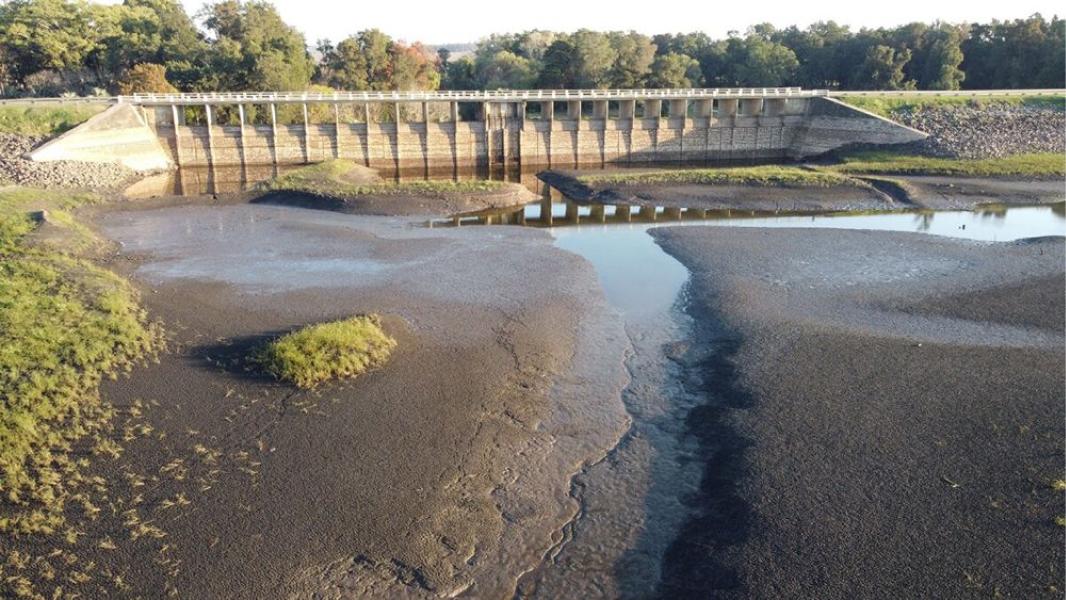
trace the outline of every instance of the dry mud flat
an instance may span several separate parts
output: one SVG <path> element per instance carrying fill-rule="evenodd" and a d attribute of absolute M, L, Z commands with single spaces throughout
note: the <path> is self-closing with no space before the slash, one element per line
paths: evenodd
<path fill-rule="evenodd" d="M 831 230 L 663 228 L 651 231 L 661 245 L 691 270 L 689 310 L 698 330 L 691 349 L 683 359 L 690 387 L 704 391 L 708 403 L 690 414 L 689 432 L 702 442 L 705 471 L 701 492 L 692 502 L 693 516 L 666 555 L 664 596 L 732 598 L 1010 597 L 1062 597 L 1064 530 L 1054 520 L 1062 514 L 1063 497 L 1051 484 L 1061 478 L 1064 437 L 1064 247 L 1062 237 L 1003 243 L 980 243 L 913 234 Z"/>
<path fill-rule="evenodd" d="M 183 597 L 439 597 L 465 592 L 481 597 L 511 596 L 520 574 L 536 566 L 578 508 L 570 494 L 570 475 L 614 445 L 628 423 L 619 395 L 628 378 L 622 363 L 629 344 L 615 315 L 606 305 L 589 264 L 552 246 L 549 236 L 540 231 L 430 230 L 400 218 L 374 218 L 264 205 L 224 206 L 178 206 L 104 213 L 96 219 L 103 232 L 125 246 L 114 263 L 143 285 L 150 314 L 162 318 L 175 339 L 162 362 L 105 387 L 106 397 L 122 407 L 141 399 L 162 442 L 131 446 L 123 471 L 152 474 L 149 507 L 180 492 L 185 503 L 152 514 L 167 536 L 159 543 L 94 557 L 102 563 L 132 567 L 138 591 L 153 597 L 175 588 Z M 380 313 L 399 346 L 386 367 L 348 384 L 329 385 L 310 393 L 298 392 L 248 371 L 247 354 L 266 337 L 301 325 L 366 312 Z M 176 460 L 183 470 L 181 479 L 170 477 Z"/>

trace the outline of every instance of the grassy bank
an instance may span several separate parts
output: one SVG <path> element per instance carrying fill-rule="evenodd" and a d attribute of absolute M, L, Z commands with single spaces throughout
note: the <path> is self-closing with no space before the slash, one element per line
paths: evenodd
<path fill-rule="evenodd" d="M 812 170 L 789 166 L 766 165 L 749 167 L 683 169 L 583 174 L 578 176 L 578 180 L 586 184 L 625 185 L 656 184 L 722 184 L 784 186 L 823 187 L 855 184 L 852 180 L 836 172 Z"/>
<path fill-rule="evenodd" d="M 14 104 L 0 105 L 0 133 L 10 133 L 31 136 L 49 136 L 61 133 L 87 120 L 107 108 L 107 104 L 71 103 L 67 104 L 57 103 L 47 104 Z"/>
<path fill-rule="evenodd" d="M 1052 153 L 1022 154 L 999 158 L 982 159 L 938 158 L 887 151 L 868 151 L 848 154 L 841 157 L 841 163 L 829 168 L 835 172 L 847 174 L 864 174 L 937 175 L 987 177 L 1043 177 L 1066 176 L 1066 159 L 1062 154 Z"/>
<path fill-rule="evenodd" d="M 266 191 L 286 191 L 310 193 L 322 196 L 341 199 L 372 195 L 430 195 L 454 193 L 472 193 L 496 191 L 508 184 L 499 181 L 477 180 L 452 181 L 448 180 L 393 182 L 382 182 L 372 171 L 346 159 L 334 159 L 293 170 L 263 185 Z"/>
<path fill-rule="evenodd" d="M 279 379 L 290 382 L 301 388 L 312 388 L 325 381 L 337 378 L 357 376 L 385 362 L 394 347 L 396 342 L 381 329 L 380 322 L 376 316 L 370 315 L 310 326 L 288 334 L 268 344 L 258 353 L 257 360 L 270 373 Z"/>
<path fill-rule="evenodd" d="M 67 211 L 77 205 L 98 201 L 95 195 L 8 188 L 0 190 L 0 474 L 0 534 L 53 533 L 64 522 L 64 504 L 77 498 L 75 491 L 84 481 L 81 473 L 92 453 L 115 454 L 121 450 L 108 433 L 111 409 L 99 399 L 98 386 L 102 378 L 115 376 L 156 351 L 163 345 L 160 327 L 150 323 L 138 303 L 137 293 L 127 281 L 85 259 L 80 253 L 101 243 L 89 229 L 79 225 Z M 43 220 L 39 210 L 49 211 Z"/>
<path fill-rule="evenodd" d="M 1066 110 L 1066 96 L 1040 95 L 1041 96 L 1020 94 L 1007 96 L 914 96 L 910 95 L 888 96 L 846 96 L 839 99 L 851 105 L 885 117 L 891 117 L 892 113 L 901 110 L 912 110 L 918 108 L 931 108 L 956 106 L 979 107 L 993 106 L 998 104 L 1014 106 L 1030 106 Z"/>

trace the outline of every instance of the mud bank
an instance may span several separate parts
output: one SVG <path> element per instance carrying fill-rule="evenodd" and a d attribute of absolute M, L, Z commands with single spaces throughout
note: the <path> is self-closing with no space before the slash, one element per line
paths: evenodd
<path fill-rule="evenodd" d="M 120 552 L 86 550 L 88 557 L 117 572 L 134 572 L 135 590 L 153 597 L 172 590 L 189 597 L 443 597 L 465 592 L 482 597 L 512 596 L 519 576 L 537 566 L 579 507 L 571 495 L 571 475 L 612 448 L 628 424 L 619 394 L 629 379 L 622 362 L 629 343 L 584 260 L 553 248 L 549 236 L 538 231 L 428 230 L 402 218 L 370 218 L 266 205 L 223 205 L 103 212 L 96 220 L 103 232 L 124 245 L 111 264 L 143 285 L 149 313 L 165 321 L 174 350 L 157 364 L 106 386 L 104 395 L 119 407 L 144 406 L 157 440 L 135 441 L 107 479 L 147 478 L 148 490 L 115 488 L 115 497 L 138 493 L 146 515 L 166 533 L 160 541 L 124 546 Z M 356 380 L 302 393 L 260 376 L 245 360 L 250 350 L 267 338 L 305 324 L 366 312 L 380 313 L 399 345 L 386 367 Z"/>
<path fill-rule="evenodd" d="M 692 272 L 689 308 L 697 334 L 685 361 L 689 387 L 703 391 L 707 403 L 690 414 L 687 430 L 699 442 L 705 471 L 701 491 L 691 501 L 692 516 L 668 552 L 660 593 L 666 597 L 764 598 L 947 597 L 992 594 L 1020 597 L 1058 597 L 1063 577 L 1062 493 L 1051 486 L 1061 476 L 1064 432 L 1064 246 L 1061 237 L 987 244 L 912 234 L 858 231 L 656 228 L 651 234 Z"/>
<path fill-rule="evenodd" d="M 844 210 L 888 210 L 921 208 L 938 209 L 971 209 L 982 204 L 997 203 L 1012 205 L 1025 205 L 1061 202 L 1066 196 L 1062 179 L 1043 179 L 1035 180 L 1000 178 L 882 175 L 873 176 L 855 175 L 847 185 L 821 186 L 735 184 L 589 184 L 578 179 L 579 173 L 568 171 L 547 171 L 538 177 L 570 199 L 580 203 L 624 204 L 670 206 L 712 210 L 723 209 L 809 211 Z"/>

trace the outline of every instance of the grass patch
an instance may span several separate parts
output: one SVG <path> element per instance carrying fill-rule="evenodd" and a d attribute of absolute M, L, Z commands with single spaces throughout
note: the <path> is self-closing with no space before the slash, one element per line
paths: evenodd
<path fill-rule="evenodd" d="M 1019 106 L 1028 106 L 1061 110 L 1066 110 L 1066 95 L 1031 95 L 985 96 L 956 96 L 952 95 L 938 96 L 923 95 L 919 96 L 902 94 L 898 96 L 847 96 L 836 98 L 848 104 L 874 113 L 884 117 L 891 117 L 894 112 L 924 108 L 961 107 L 985 107 L 998 105 Z"/>
<path fill-rule="evenodd" d="M 138 303 L 138 294 L 128 282 L 61 245 L 35 243 L 35 235 L 42 226 L 30 211 L 48 209 L 53 236 L 68 230 L 70 237 L 91 243 L 96 236 L 77 222 L 65 211 L 79 204 L 100 200 L 95 195 L 10 188 L 0 190 L 0 475 L 0 534 L 54 533 L 63 522 L 63 508 L 73 489 L 83 483 L 81 472 L 92 453 L 118 453 L 116 442 L 106 434 L 112 411 L 99 397 L 98 386 L 103 378 L 116 376 L 162 347 L 163 338 L 160 326 L 150 323 Z"/>
<path fill-rule="evenodd" d="M 268 344 L 258 352 L 256 359 L 267 371 L 279 379 L 290 382 L 301 388 L 312 388 L 325 381 L 336 378 L 357 376 L 385 362 L 397 343 L 381 329 L 379 317 L 368 315 L 309 326 L 286 335 Z"/>
<path fill-rule="evenodd" d="M 578 175 L 577 179 L 583 183 L 592 184 L 632 185 L 645 184 L 731 184 L 777 186 L 827 187 L 839 185 L 856 185 L 852 180 L 836 172 L 804 169 L 798 167 L 767 165 L 748 167 L 710 168 L 624 172 Z"/>
<path fill-rule="evenodd" d="M 31 136 L 52 136 L 66 131 L 87 120 L 107 108 L 107 103 L 72 103 L 66 104 L 12 104 L 0 106 L 0 133 L 10 133 Z"/>
<path fill-rule="evenodd" d="M 978 159 L 948 158 L 938 158 L 887 151 L 860 151 L 841 156 L 842 163 L 829 168 L 841 173 L 937 175 L 993 177 L 1001 176 L 1035 177 L 1066 176 L 1066 157 L 1058 153 L 1044 153 L 1022 154 L 998 158 Z"/>
<path fill-rule="evenodd" d="M 285 191 L 309 193 L 326 197 L 342 199 L 370 195 L 432 195 L 454 193 L 475 193 L 499 190 L 508 184 L 499 181 L 477 180 L 454 181 L 450 180 L 419 180 L 403 182 L 376 182 L 362 183 L 350 181 L 351 175 L 364 168 L 352 161 L 344 159 L 333 159 L 293 170 L 266 183 L 263 188 L 268 191 Z"/>

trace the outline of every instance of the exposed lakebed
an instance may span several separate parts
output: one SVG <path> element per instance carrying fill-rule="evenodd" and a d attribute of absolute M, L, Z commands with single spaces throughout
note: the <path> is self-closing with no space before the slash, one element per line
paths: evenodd
<path fill-rule="evenodd" d="M 414 219 L 357 216 L 264 205 L 187 206 L 103 217 L 105 231 L 141 260 L 134 273 L 154 287 L 200 281 L 232 287 L 250 308 L 271 305 L 270 295 L 331 288 L 339 296 L 356 289 L 386 290 L 444 304 L 467 302 L 472 290 L 488 310 L 501 305 L 520 317 L 519 303 L 510 294 L 524 294 L 548 282 L 548 292 L 575 284 L 585 326 L 578 332 L 576 373 L 555 390 L 556 410 L 584 426 L 554 439 L 556 458 L 538 453 L 538 475 L 525 481 L 507 478 L 495 496 L 502 507 L 511 493 L 512 514 L 541 510 L 553 516 L 526 521 L 510 519 L 514 537 L 498 536 L 494 545 L 474 545 L 477 552 L 492 552 L 452 581 L 450 589 L 434 579 L 434 594 L 474 588 L 490 595 L 516 585 L 520 595 L 532 597 L 649 596 L 659 588 L 662 559 L 689 514 L 684 499 L 699 487 L 703 466 L 691 459 L 697 442 L 685 434 L 685 418 L 703 399 L 685 387 L 679 372 L 693 323 L 683 310 L 686 269 L 657 245 L 647 229 L 662 226 L 810 227 L 910 231 L 991 241 L 1064 234 L 1066 225 L 1061 206 L 990 208 L 974 211 L 868 214 L 793 215 L 635 207 L 627 214 L 613 206 L 584 206 L 558 201 L 458 217 L 434 225 L 503 224 L 546 225 L 543 215 L 552 214 L 550 236 L 556 248 L 583 257 L 594 269 L 572 269 L 546 243 L 546 233 L 514 228 L 465 228 L 431 231 Z M 342 588 L 332 564 L 343 557 L 321 556 L 327 566 L 300 564 L 314 572 L 297 584 L 297 592 L 332 586 Z M 395 310 L 415 327 L 447 335 L 447 320 L 439 313 L 420 314 L 411 300 Z M 505 287 L 479 271 L 494 259 L 493 273 L 513 269 L 517 277 Z M 524 496 L 516 488 L 552 480 L 548 494 Z M 375 309 L 389 312 L 387 294 L 374 294 Z M 600 306 L 591 288 L 599 287 L 611 308 Z M 597 281 L 567 282 L 560 278 L 594 275 Z M 623 353 L 630 383 L 621 391 Z M 490 574 L 486 563 L 496 560 L 498 573 Z M 523 470 L 522 456 L 507 468 Z M 617 400 L 620 389 L 630 426 Z M 366 548 L 352 547 L 349 554 L 360 557 Z M 621 325 L 629 342 L 618 339 Z M 365 590 L 384 590 L 368 582 Z M 557 492 L 569 492 L 568 503 Z"/>

